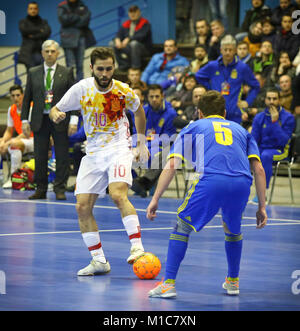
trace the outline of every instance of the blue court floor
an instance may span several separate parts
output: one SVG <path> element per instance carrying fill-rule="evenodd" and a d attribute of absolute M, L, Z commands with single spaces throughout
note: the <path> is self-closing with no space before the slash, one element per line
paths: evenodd
<path fill-rule="evenodd" d="M 94 214 L 97 219 L 104 251 L 111 265 L 112 271 L 105 276 L 85 277 L 76 277 L 77 270 L 89 264 L 90 255 L 84 244 L 79 230 L 75 208 L 75 197 L 69 192 L 65 203 L 56 201 L 53 193 L 48 193 L 48 200 L 32 201 L 26 199 L 32 192 L 20 192 L 0 189 L 0 310 L 5 311 L 13 310 L 64 311 L 74 310 L 89 311 L 192 311 L 295 310 L 300 310 L 300 208 L 279 206 L 268 206 L 269 223 L 263 230 L 256 230 L 255 218 L 256 206 L 248 205 L 245 212 L 242 228 L 244 239 L 240 277 L 240 295 L 236 297 L 227 296 L 222 287 L 227 268 L 224 246 L 224 235 L 219 214 L 199 233 L 193 233 L 190 238 L 188 251 L 179 271 L 177 282 L 177 299 L 167 299 L 147 298 L 147 292 L 163 277 L 169 236 L 176 219 L 176 210 L 181 200 L 164 198 L 160 201 L 158 217 L 154 222 L 147 220 L 145 210 L 150 200 L 137 197 L 130 197 L 140 216 L 144 248 L 158 256 L 162 263 L 162 271 L 156 280 L 139 280 L 134 274 L 131 266 L 126 263 L 130 247 L 129 241 L 122 224 L 119 212 L 108 197 L 97 201 Z"/>

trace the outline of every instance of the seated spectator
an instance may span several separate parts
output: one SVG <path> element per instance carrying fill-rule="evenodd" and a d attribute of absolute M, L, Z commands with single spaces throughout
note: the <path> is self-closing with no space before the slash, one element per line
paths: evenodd
<path fill-rule="evenodd" d="M 196 45 L 194 49 L 194 59 L 191 61 L 190 66 L 190 70 L 192 73 L 196 73 L 199 69 L 208 63 L 208 55 L 206 49 L 204 45 Z"/>
<path fill-rule="evenodd" d="M 167 80 L 160 83 L 160 84 L 163 89 L 164 94 L 166 101 L 170 101 L 175 93 L 181 89 L 183 85 L 183 79 L 188 71 L 189 73 L 188 67 L 179 66 L 177 67 L 172 68 L 171 72 L 168 76 Z"/>
<path fill-rule="evenodd" d="M 267 18 L 262 21 L 262 42 L 265 41 L 269 41 L 273 44 L 275 40 L 276 35 L 276 31 L 275 27 L 272 23 L 271 19 L 269 18 Z"/>
<path fill-rule="evenodd" d="M 252 68 L 253 66 L 253 60 L 251 55 L 249 52 L 249 44 L 245 41 L 239 41 L 237 45 L 237 55 L 241 61 L 247 64 Z"/>
<path fill-rule="evenodd" d="M 257 21 L 261 21 L 266 18 L 271 16 L 272 13 L 270 8 L 264 4 L 265 0 L 252 0 L 252 8 L 246 11 L 246 13 L 243 21 L 241 27 L 241 32 L 236 35 L 236 39 L 239 41 L 243 39 L 247 36 L 249 31 L 249 27 L 255 22 Z"/>
<path fill-rule="evenodd" d="M 283 16 L 286 15 L 291 16 L 293 11 L 297 9 L 296 8 L 291 2 L 291 0 L 279 0 L 279 6 L 278 6 L 272 10 L 272 14 L 271 18 L 272 22 L 275 27 L 275 28 L 280 30 Z"/>
<path fill-rule="evenodd" d="M 186 74 L 186 75 L 183 79 L 183 84 L 182 88 L 178 91 L 175 92 L 171 101 L 171 103 L 172 107 L 176 110 L 178 115 L 178 111 L 182 112 L 186 107 L 192 105 L 192 93 L 193 89 L 197 84 L 196 77 L 192 74 Z"/>
<path fill-rule="evenodd" d="M 249 28 L 249 30 L 248 35 L 243 40 L 249 44 L 249 52 L 253 58 L 254 57 L 255 57 L 257 52 L 260 50 L 262 39 L 262 25 L 260 21 L 259 21 L 252 23 L 252 24 Z"/>
<path fill-rule="evenodd" d="M 293 99 L 292 86 L 292 80 L 290 76 L 288 75 L 283 75 L 279 78 L 280 98 L 280 103 L 282 107 L 286 110 L 290 112 L 292 112 L 292 103 Z"/>
<path fill-rule="evenodd" d="M 262 43 L 260 50 L 257 54 L 253 60 L 253 72 L 256 73 L 261 73 L 264 77 L 268 77 L 272 69 L 275 64 L 275 58 L 272 45 L 269 41 L 266 41 Z"/>
<path fill-rule="evenodd" d="M 256 115 L 253 121 L 252 131 L 251 132 L 256 141 L 260 151 L 260 158 L 266 174 L 266 187 L 269 188 L 269 185 L 272 174 L 272 168 L 273 162 L 285 159 L 288 155 L 289 151 L 289 145 L 295 125 L 295 120 L 293 115 L 280 106 L 280 98 L 279 91 L 275 88 L 269 88 L 266 93 L 265 103 L 266 107 L 264 111 Z M 252 201 L 253 203 L 257 203 L 257 195 Z"/>
<path fill-rule="evenodd" d="M 210 36 L 211 38 L 210 26 L 207 20 L 205 19 L 200 19 L 195 22 L 196 41 L 195 45 L 204 45 L 207 50 L 209 46 Z"/>
<path fill-rule="evenodd" d="M 126 20 L 121 26 L 114 40 L 110 44 L 114 49 L 118 65 L 119 65 L 119 70 L 126 71 L 129 67 L 135 68 L 142 69 L 142 60 L 144 56 L 148 56 L 150 54 L 152 47 L 152 38 L 151 25 L 148 20 L 141 16 L 141 12 L 138 6 L 134 5 L 129 8 L 128 12 L 129 20 Z"/>
<path fill-rule="evenodd" d="M 293 61 L 298 52 L 300 44 L 299 39 L 300 41 L 299 35 L 294 34 L 292 31 L 293 20 L 292 17 L 287 15 L 283 15 L 281 23 L 281 27 L 277 32 L 274 42 L 274 50 L 276 54 L 278 54 L 282 51 L 287 51 L 291 60 L 292 61 Z"/>
<path fill-rule="evenodd" d="M 146 133 L 145 133 L 148 144 L 148 148 L 150 152 L 150 161 L 149 159 L 150 167 L 145 172 L 143 176 L 134 178 L 131 189 L 142 197 L 146 197 L 148 191 L 155 185 L 167 160 L 162 158 L 162 155 L 166 155 L 167 151 L 170 147 L 170 137 L 176 133 L 176 129 L 173 123 L 173 121 L 176 116 L 176 112 L 173 108 L 170 103 L 164 100 L 162 87 L 156 83 L 148 86 L 148 94 L 147 98 L 149 103 L 144 106 L 146 118 Z M 166 147 L 167 150 L 163 151 Z"/>
<path fill-rule="evenodd" d="M 24 64 L 26 67 L 27 71 L 32 67 L 39 65 L 43 62 L 43 58 L 41 54 L 41 47 L 44 41 L 48 39 L 51 34 L 51 29 L 48 24 L 47 20 L 42 19 L 39 15 L 39 9 L 38 4 L 34 1 L 29 1 L 27 9 L 27 17 L 19 21 L 19 29 L 21 33 L 22 37 L 22 43 L 19 51 L 18 62 Z"/>
<path fill-rule="evenodd" d="M 150 61 L 145 69 L 142 74 L 141 80 L 147 84 L 160 84 L 168 79 L 168 76 L 171 72 L 172 68 L 179 66 L 185 67 L 189 66 L 189 61 L 184 57 L 179 54 L 178 51 L 177 45 L 175 40 L 170 39 L 164 42 L 164 52 L 153 55 Z"/>
<path fill-rule="evenodd" d="M 131 87 L 139 87 L 144 93 L 147 89 L 147 85 L 145 82 L 141 81 L 141 70 L 137 68 L 129 68 L 128 71 L 128 79 L 127 84 Z"/>
<path fill-rule="evenodd" d="M 181 112 L 177 111 L 177 117 L 173 120 L 174 125 L 177 129 L 178 132 L 192 121 L 194 121 L 198 119 L 198 114 L 197 109 L 198 103 L 202 95 L 206 92 L 206 88 L 205 87 L 200 85 L 196 85 L 193 89 L 192 96 L 192 100 L 193 104 L 192 105 L 187 107 Z"/>
<path fill-rule="evenodd" d="M 24 96 L 22 87 L 18 85 L 13 85 L 9 90 L 11 99 L 13 103 L 8 109 L 7 122 L 7 126 L 2 138 L 0 138 L 0 163 L 3 154 L 4 156 L 7 152 L 10 154 L 11 162 L 10 174 L 13 174 L 16 170 L 20 168 L 22 163 L 22 155 L 26 153 L 32 153 L 34 149 L 33 136 L 32 131 L 28 139 L 24 134 L 23 135 L 21 118 L 20 118 L 23 99 Z M 3 188 L 11 188 L 12 186 L 11 178 L 8 178 L 6 182 L 3 184 Z M 15 132 L 18 136 L 14 137 Z"/>
<path fill-rule="evenodd" d="M 220 50 L 221 39 L 225 36 L 226 33 L 225 28 L 221 20 L 214 20 L 210 23 L 211 33 L 211 37 L 209 42 L 208 55 L 209 60 L 215 60 L 221 55 Z"/>
<path fill-rule="evenodd" d="M 289 57 L 288 53 L 284 51 L 283 50 L 280 54 L 276 64 L 272 69 L 268 78 L 268 80 L 267 84 L 270 86 L 274 86 L 279 87 L 278 85 L 280 76 L 284 75 L 288 75 L 292 78 L 294 78 L 296 70 L 296 69 L 292 64 Z"/>

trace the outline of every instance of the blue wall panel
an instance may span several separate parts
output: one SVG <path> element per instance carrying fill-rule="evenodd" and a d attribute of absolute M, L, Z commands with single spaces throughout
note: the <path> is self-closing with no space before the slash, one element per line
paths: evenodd
<path fill-rule="evenodd" d="M 88 6 L 92 13 L 92 18 L 104 12 L 110 11 L 105 15 L 97 19 L 91 19 L 90 28 L 96 28 L 94 32 L 97 40 L 100 39 L 99 45 L 107 45 L 112 36 L 118 30 L 117 13 L 117 7 L 125 3 L 125 16 L 123 22 L 127 17 L 127 10 L 130 5 L 136 4 L 141 8 L 143 16 L 147 18 L 152 23 L 153 31 L 153 39 L 154 43 L 163 43 L 166 38 L 175 38 L 175 12 L 176 0 L 144 0 L 128 1 L 112 0 L 108 1 L 94 0 L 84 0 L 84 3 Z M 27 5 L 29 1 L 19 0 L 10 1 L 6 0 L 0 0 L 0 10 L 4 11 L 6 15 L 6 35 L 0 35 L 0 46 L 20 46 L 22 38 L 18 28 L 18 22 L 27 15 Z M 60 42 L 59 33 L 60 25 L 57 16 L 57 6 L 61 1 L 37 0 L 40 10 L 40 16 L 47 20 L 52 29 L 52 38 Z M 112 22 L 100 30 L 99 26 L 110 22 Z M 116 9 L 113 11 L 109 10 Z"/>

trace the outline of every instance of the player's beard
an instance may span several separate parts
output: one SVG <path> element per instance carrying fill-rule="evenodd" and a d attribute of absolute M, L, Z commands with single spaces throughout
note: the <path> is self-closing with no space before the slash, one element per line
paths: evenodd
<path fill-rule="evenodd" d="M 112 76 L 111 78 L 107 78 L 107 79 L 108 80 L 103 82 L 103 78 L 102 80 L 93 73 L 92 74 L 92 75 L 101 89 L 102 87 L 103 89 L 108 88 L 112 80 Z"/>

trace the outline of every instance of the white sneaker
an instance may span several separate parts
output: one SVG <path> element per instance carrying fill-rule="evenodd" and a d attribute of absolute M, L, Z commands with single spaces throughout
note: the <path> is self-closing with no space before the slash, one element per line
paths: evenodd
<path fill-rule="evenodd" d="M 130 256 L 128 257 L 127 261 L 129 264 L 133 264 L 135 260 L 139 257 L 144 254 L 144 250 L 143 246 L 139 245 L 132 245 L 130 252 Z"/>
<path fill-rule="evenodd" d="M 11 189 L 12 187 L 12 183 L 11 179 L 9 179 L 3 184 L 2 188 L 5 189 Z"/>
<path fill-rule="evenodd" d="M 91 276 L 104 274 L 110 272 L 111 269 L 108 261 L 105 263 L 100 262 L 93 259 L 90 264 L 86 267 L 82 269 L 77 272 L 77 276 Z"/>

